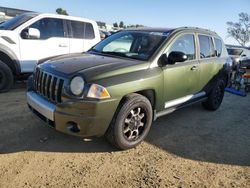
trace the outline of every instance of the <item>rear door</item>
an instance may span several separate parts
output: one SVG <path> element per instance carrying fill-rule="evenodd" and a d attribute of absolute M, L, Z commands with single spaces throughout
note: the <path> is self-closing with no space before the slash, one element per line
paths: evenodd
<path fill-rule="evenodd" d="M 65 54 L 69 54 L 69 38 L 67 38 L 67 34 L 65 28 L 64 20 L 55 18 L 42 18 L 29 26 L 29 27 L 23 29 L 20 35 L 20 46 L 21 66 L 22 72 L 32 72 L 37 61 L 41 59 L 58 55 Z M 27 32 L 28 28 L 34 28 L 40 31 L 40 39 L 34 39 L 23 37 L 21 34 Z"/>
<path fill-rule="evenodd" d="M 187 101 L 192 98 L 193 94 L 197 93 L 199 90 L 199 65 L 198 61 L 196 57 L 196 48 L 195 35 L 192 33 L 188 33 L 186 34 L 182 34 L 176 37 L 170 46 L 167 50 L 167 55 L 173 51 L 177 51 L 182 52 L 186 54 L 188 58 L 188 60 L 184 62 L 177 62 L 173 65 L 168 65 L 163 67 L 164 75 L 164 87 L 165 109 L 175 105 L 179 105 Z"/>
<path fill-rule="evenodd" d="M 96 38 L 93 26 L 91 23 L 80 21 L 68 21 L 69 26 L 70 30 L 70 53 L 73 53 L 84 52 L 88 50 L 93 46 L 97 43 L 96 42 L 95 38 Z"/>
<path fill-rule="evenodd" d="M 206 90 L 206 87 L 209 87 L 210 83 L 210 82 L 214 76 L 215 75 L 217 74 L 219 69 L 218 68 L 216 64 L 217 59 L 214 46 L 212 37 L 207 35 L 199 34 L 198 33 L 199 49 L 199 60 L 200 74 L 201 74 L 199 86 L 202 90 Z"/>

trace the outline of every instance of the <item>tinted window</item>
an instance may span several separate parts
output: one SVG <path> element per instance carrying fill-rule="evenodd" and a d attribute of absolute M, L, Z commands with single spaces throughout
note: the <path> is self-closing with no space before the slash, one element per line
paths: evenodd
<path fill-rule="evenodd" d="M 39 30 L 40 32 L 40 39 L 47 39 L 53 37 L 64 37 L 64 33 L 63 20 L 59 19 L 51 18 L 45 18 L 36 22 L 29 27 L 31 28 L 35 28 Z"/>
<path fill-rule="evenodd" d="M 94 30 L 92 24 L 88 23 L 86 23 L 85 36 L 86 39 L 91 39 L 95 38 Z"/>
<path fill-rule="evenodd" d="M 213 45 L 212 38 L 207 36 L 201 35 L 199 35 L 199 39 L 200 51 L 200 58 L 207 58 L 214 57 L 215 55 L 214 47 Z"/>
<path fill-rule="evenodd" d="M 189 34 L 185 34 L 187 35 L 184 35 L 178 38 L 171 47 L 169 51 L 168 50 L 168 54 L 173 51 L 177 51 L 182 52 L 186 54 L 188 58 L 188 60 L 192 60 L 195 59 L 195 48 L 194 35 Z"/>
<path fill-rule="evenodd" d="M 71 20 L 72 32 L 73 38 L 78 38 L 83 39 L 84 37 L 84 32 L 85 24 L 84 22 L 72 21 Z"/>
<path fill-rule="evenodd" d="M 71 21 L 72 30 L 72 34 L 73 38 L 84 39 L 91 39 L 95 38 L 94 30 L 92 24 L 88 23 L 81 22 L 77 21 Z"/>
<path fill-rule="evenodd" d="M 222 43 L 220 39 L 214 38 L 216 50 L 217 52 L 217 56 L 220 57 L 222 52 Z"/>

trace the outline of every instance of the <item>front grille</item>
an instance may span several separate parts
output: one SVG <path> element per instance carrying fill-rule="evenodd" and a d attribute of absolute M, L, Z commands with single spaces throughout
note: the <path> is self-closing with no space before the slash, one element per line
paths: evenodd
<path fill-rule="evenodd" d="M 38 68 L 37 67 L 34 80 L 35 84 L 36 91 L 41 95 L 46 98 L 50 101 L 54 103 L 58 103 L 62 102 L 61 98 L 62 94 L 63 84 L 64 84 L 64 80 L 56 76 L 46 72 Z"/>

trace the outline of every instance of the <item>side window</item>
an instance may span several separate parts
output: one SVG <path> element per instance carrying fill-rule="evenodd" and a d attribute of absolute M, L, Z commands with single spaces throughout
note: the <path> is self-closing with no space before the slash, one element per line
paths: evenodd
<path fill-rule="evenodd" d="M 214 38 L 216 50 L 217 52 L 217 56 L 220 57 L 222 52 L 222 43 L 220 39 Z"/>
<path fill-rule="evenodd" d="M 86 23 L 85 34 L 85 39 L 94 39 L 95 37 L 93 25 L 90 23 Z"/>
<path fill-rule="evenodd" d="M 84 38 L 84 34 L 85 24 L 84 22 L 72 21 L 71 20 L 72 32 L 73 38 L 77 38 L 82 39 Z"/>
<path fill-rule="evenodd" d="M 195 59 L 195 48 L 194 35 L 190 34 L 186 34 L 182 36 L 177 39 L 172 45 L 169 51 L 168 52 L 169 55 L 172 51 L 177 51 L 182 52 L 186 54 L 188 58 L 188 60 L 192 60 Z"/>
<path fill-rule="evenodd" d="M 71 21 L 72 31 L 72 36 L 73 38 L 82 39 L 91 39 L 95 38 L 94 30 L 92 25 L 91 23 L 87 23 L 78 21 Z"/>
<path fill-rule="evenodd" d="M 213 57 L 215 56 L 215 52 L 213 44 L 212 39 L 211 37 L 202 35 L 199 35 L 198 39 L 199 38 L 200 53 L 200 57 L 201 59 L 204 58 L 208 58 Z"/>
<path fill-rule="evenodd" d="M 62 19 L 48 18 L 44 18 L 36 22 L 29 26 L 31 28 L 35 28 L 39 30 L 40 32 L 40 39 L 47 39 L 53 37 L 64 37 L 64 32 L 63 21 Z"/>

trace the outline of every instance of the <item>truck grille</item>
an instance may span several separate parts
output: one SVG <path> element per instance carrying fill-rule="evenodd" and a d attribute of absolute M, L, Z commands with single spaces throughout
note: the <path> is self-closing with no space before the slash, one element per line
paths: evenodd
<path fill-rule="evenodd" d="M 54 103 L 58 103 L 62 102 L 61 95 L 62 97 L 62 92 L 64 81 L 64 80 L 51 74 L 41 70 L 42 69 L 37 68 L 36 71 L 35 77 L 34 79 L 36 91 L 41 95 L 48 99 L 50 101 Z"/>

